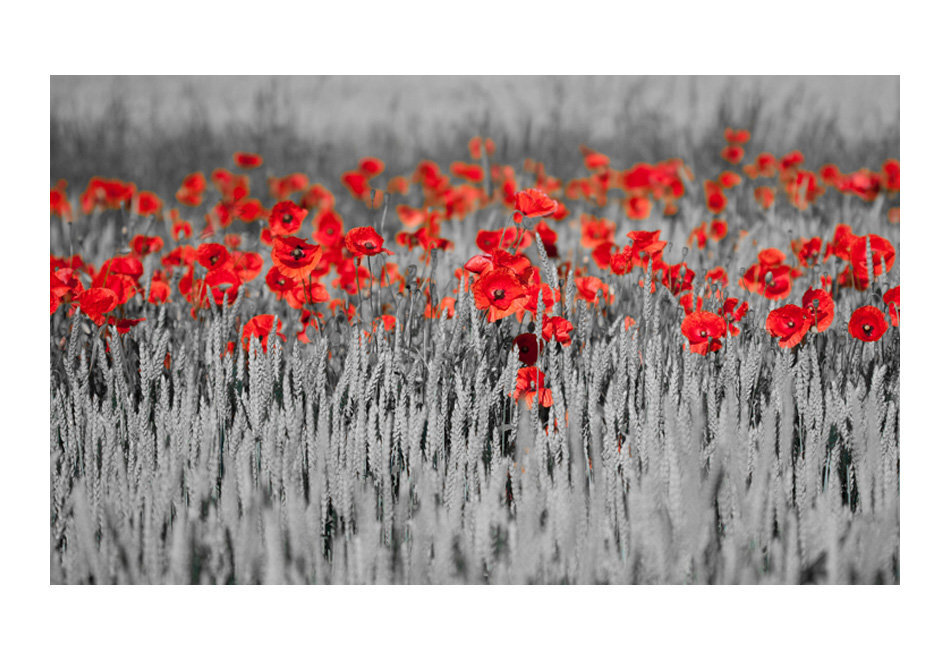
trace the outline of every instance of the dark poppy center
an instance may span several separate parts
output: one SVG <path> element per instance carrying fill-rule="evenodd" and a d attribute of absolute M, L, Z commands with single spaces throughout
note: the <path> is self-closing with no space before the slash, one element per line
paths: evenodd
<path fill-rule="evenodd" d="M 708 331 L 704 329 L 699 332 L 700 336 L 705 338 L 706 337 L 708 336 Z"/>
<path fill-rule="evenodd" d="M 863 330 L 866 336 L 870 336 L 872 333 L 873 329 L 871 325 L 866 323 L 862 326 L 862 330 Z"/>
<path fill-rule="evenodd" d="M 365 249 L 369 250 L 373 250 L 375 247 L 375 243 L 371 241 L 365 241 L 363 245 Z"/>
<path fill-rule="evenodd" d="M 293 220 L 293 216 L 289 213 L 285 213 L 282 218 L 282 222 L 285 224 L 290 224 Z"/>
<path fill-rule="evenodd" d="M 302 258 L 304 254 L 303 250 L 298 246 L 293 249 L 293 250 L 291 254 L 295 260 L 298 260 Z"/>
<path fill-rule="evenodd" d="M 796 327 L 795 326 L 795 322 L 791 320 L 790 319 L 787 323 L 787 327 L 792 328 Z"/>
<path fill-rule="evenodd" d="M 326 234 L 328 235 L 332 235 L 334 234 L 334 230 L 333 228 L 330 228 L 326 229 Z"/>
<path fill-rule="evenodd" d="M 505 296 L 505 290 L 500 288 L 499 289 L 495 289 L 493 292 L 493 296 L 495 300 L 500 300 L 504 298 Z"/>
<path fill-rule="evenodd" d="M 217 255 L 214 255 L 210 257 L 209 261 L 213 266 L 217 262 L 219 258 Z"/>

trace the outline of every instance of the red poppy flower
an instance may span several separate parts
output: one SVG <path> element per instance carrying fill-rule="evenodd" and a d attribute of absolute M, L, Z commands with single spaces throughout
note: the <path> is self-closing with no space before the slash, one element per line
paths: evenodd
<path fill-rule="evenodd" d="M 159 280 L 152 280 L 149 291 L 148 302 L 152 304 L 162 304 L 166 302 L 171 292 L 170 286 L 166 282 Z"/>
<path fill-rule="evenodd" d="M 530 409 L 536 400 L 543 407 L 550 407 L 553 403 L 553 395 L 551 389 L 543 387 L 545 374 L 536 367 L 529 366 L 519 369 L 516 382 L 516 387 L 511 396 L 517 401 L 526 400 Z"/>
<path fill-rule="evenodd" d="M 634 220 L 642 220 L 646 219 L 650 216 L 652 209 L 652 202 L 645 197 L 639 196 L 630 196 L 625 203 L 625 210 L 628 217 Z"/>
<path fill-rule="evenodd" d="M 133 203 L 134 212 L 139 215 L 145 216 L 160 213 L 163 205 L 161 200 L 154 192 L 142 191 L 135 195 Z"/>
<path fill-rule="evenodd" d="M 146 320 L 145 317 L 135 319 L 119 318 L 110 315 L 107 320 L 108 324 L 114 327 L 119 335 L 123 335 L 130 332 L 131 328 Z"/>
<path fill-rule="evenodd" d="M 264 207 L 260 200 L 249 198 L 236 203 L 232 210 L 234 215 L 243 222 L 248 223 L 252 223 L 265 216 L 266 212 Z"/>
<path fill-rule="evenodd" d="M 899 161 L 892 159 L 887 159 L 882 166 L 883 184 L 885 189 L 890 192 L 900 192 L 900 168 Z"/>
<path fill-rule="evenodd" d="M 723 148 L 721 152 L 721 157 L 728 162 L 732 164 L 738 164 L 744 158 L 744 150 L 742 147 L 735 145 L 730 145 Z"/>
<path fill-rule="evenodd" d="M 455 176 L 459 178 L 464 179 L 473 183 L 481 183 L 484 179 L 484 172 L 481 166 L 457 161 L 450 164 L 450 172 Z"/>
<path fill-rule="evenodd" d="M 540 348 L 536 335 L 532 333 L 523 333 L 514 338 L 513 345 L 518 351 L 518 356 L 521 362 L 527 366 L 531 366 L 535 364 L 537 360 Z"/>
<path fill-rule="evenodd" d="M 359 199 L 366 199 L 371 189 L 365 174 L 358 171 L 347 171 L 341 177 L 341 181 L 354 198 Z"/>
<path fill-rule="evenodd" d="M 894 327 L 899 327 L 900 311 L 900 286 L 895 286 L 883 294 L 883 301 L 888 307 L 888 312 L 891 323 Z"/>
<path fill-rule="evenodd" d="M 374 157 L 367 157 L 359 160 L 358 169 L 367 177 L 373 177 L 382 173 L 385 169 L 385 165 L 383 161 Z"/>
<path fill-rule="evenodd" d="M 691 352 L 703 355 L 717 351 L 722 348 L 721 338 L 725 336 L 727 329 L 726 321 L 720 316 L 711 312 L 699 310 L 687 315 L 681 325 L 681 332 L 688 340 Z"/>
<path fill-rule="evenodd" d="M 241 280 L 231 267 L 214 269 L 207 274 L 202 283 L 200 305 L 205 302 L 207 297 L 206 288 L 210 290 L 215 303 L 220 306 L 224 304 L 225 299 L 229 305 L 236 300 L 238 295 L 238 290 L 241 284 Z"/>
<path fill-rule="evenodd" d="M 802 297 L 802 307 L 809 320 L 810 325 L 818 332 L 822 332 L 831 326 L 834 316 L 835 304 L 830 294 L 823 289 L 815 289 L 809 288 Z"/>
<path fill-rule="evenodd" d="M 779 337 L 779 346 L 783 348 L 790 348 L 799 344 L 805 336 L 811 325 L 811 321 L 806 311 L 797 305 L 789 304 L 771 311 L 766 320 L 766 329 L 774 337 Z"/>
<path fill-rule="evenodd" d="M 750 139 L 751 136 L 749 130 L 741 129 L 735 130 L 727 127 L 724 131 L 724 139 L 730 144 L 735 144 L 739 145 L 747 143 Z"/>
<path fill-rule="evenodd" d="M 345 245 L 350 252 L 357 256 L 371 256 L 384 252 L 391 255 L 395 253 L 383 247 L 384 239 L 371 227 L 359 227 L 350 230 L 345 236 Z"/>
<path fill-rule="evenodd" d="M 200 265 L 209 270 L 213 270 L 231 265 L 231 256 L 229 251 L 223 245 L 216 243 L 204 243 L 199 246 L 197 250 L 197 259 Z"/>
<path fill-rule="evenodd" d="M 302 280 L 297 280 L 293 287 L 283 295 L 283 299 L 294 309 L 301 309 L 306 305 L 328 301 L 330 297 L 328 291 L 320 281 L 316 279 L 304 279 Z"/>
<path fill-rule="evenodd" d="M 766 186 L 761 186 L 756 188 L 755 187 L 754 195 L 756 200 L 763 209 L 767 210 L 773 206 L 775 198 L 775 193 L 773 188 Z"/>
<path fill-rule="evenodd" d="M 876 341 L 882 337 L 887 329 L 887 323 L 881 310 L 873 306 L 864 306 L 855 310 L 852 315 L 848 327 L 849 331 L 852 336 L 865 342 L 872 342 Z"/>
<path fill-rule="evenodd" d="M 819 175 L 823 184 L 831 186 L 836 186 L 841 175 L 841 173 L 837 165 L 833 164 L 827 164 L 819 168 Z"/>
<path fill-rule="evenodd" d="M 251 169 L 259 167 L 262 163 L 262 157 L 258 154 L 246 152 L 237 152 L 233 155 L 233 159 L 236 166 L 246 169 Z"/>
<path fill-rule="evenodd" d="M 284 275 L 280 271 L 275 265 L 268 272 L 265 278 L 266 283 L 269 289 L 276 294 L 278 299 L 281 299 L 297 285 L 295 280 Z"/>
<path fill-rule="evenodd" d="M 514 248 L 517 252 L 528 246 L 532 241 L 532 237 L 529 232 L 521 231 L 516 227 L 510 226 L 504 229 L 494 230 L 479 230 L 476 235 L 476 244 L 482 251 L 489 252 L 495 248 L 506 249 Z M 519 241 L 517 245 L 514 244 Z"/>
<path fill-rule="evenodd" d="M 615 223 L 605 218 L 597 218 L 593 216 L 585 214 L 581 216 L 581 235 L 580 242 L 582 247 L 589 248 L 594 248 L 605 242 L 613 242 L 616 227 Z"/>
<path fill-rule="evenodd" d="M 729 280 L 727 272 L 723 267 L 717 266 L 706 273 L 705 279 L 709 281 L 718 283 L 724 287 L 728 285 Z"/>
<path fill-rule="evenodd" d="M 548 257 L 554 258 L 558 258 L 558 251 L 556 243 L 558 235 L 548 226 L 544 220 L 540 220 L 536 226 L 535 230 L 543 245 L 546 253 Z"/>
<path fill-rule="evenodd" d="M 607 304 L 612 304 L 614 297 L 610 292 L 608 285 L 598 278 L 594 276 L 589 276 L 585 277 L 575 277 L 577 296 L 591 304 L 597 304 L 599 292 Z"/>
<path fill-rule="evenodd" d="M 492 322 L 515 313 L 524 308 L 527 296 L 525 287 L 515 273 L 505 266 L 498 266 L 477 279 L 473 285 L 474 300 L 477 308 L 481 310 L 488 309 L 488 322 Z"/>
<path fill-rule="evenodd" d="M 233 262 L 232 267 L 242 282 L 248 282 L 253 280 L 261 273 L 263 266 L 263 258 L 256 252 L 234 252 L 232 255 Z"/>
<path fill-rule="evenodd" d="M 573 324 L 565 318 L 557 316 L 545 317 L 542 326 L 542 336 L 545 341 L 551 341 L 552 339 L 564 345 L 570 345 L 572 340 L 570 334 L 573 329 Z"/>
<path fill-rule="evenodd" d="M 558 204 L 540 189 L 527 189 L 519 192 L 515 196 L 515 210 L 519 212 L 524 218 L 541 217 L 553 214 Z"/>
<path fill-rule="evenodd" d="M 860 237 L 853 234 L 851 227 L 846 224 L 838 224 L 835 229 L 832 241 L 827 244 L 824 258 L 825 262 L 832 255 L 845 260 L 850 260 L 851 243 Z"/>
<path fill-rule="evenodd" d="M 291 236 L 275 236 L 271 254 L 272 259 L 279 272 L 291 279 L 300 280 L 306 277 L 315 269 L 322 255 L 322 247 L 310 244 L 306 240 Z"/>
<path fill-rule="evenodd" d="M 584 160 L 586 168 L 593 171 L 609 167 L 610 163 L 610 158 L 603 154 L 592 151 L 585 155 L 585 159 Z"/>
<path fill-rule="evenodd" d="M 796 255 L 801 266 L 806 267 L 810 267 L 816 265 L 821 253 L 822 239 L 816 236 L 810 239 L 801 238 L 791 241 L 791 249 Z"/>
<path fill-rule="evenodd" d="M 193 234 L 193 230 L 192 226 L 189 222 L 180 220 L 174 220 L 172 224 L 172 231 L 171 229 L 172 236 L 175 241 L 179 241 L 183 238 L 190 238 Z"/>
<path fill-rule="evenodd" d="M 706 204 L 708 209 L 712 214 L 717 215 L 723 212 L 727 205 L 728 200 L 722 192 L 721 187 L 715 182 L 707 180 L 704 184 L 704 188 L 706 199 Z"/>
<path fill-rule="evenodd" d="M 269 218 L 269 227 L 272 236 L 286 236 L 296 233 L 299 229 L 304 219 L 307 215 L 307 210 L 301 208 L 291 201 L 290 200 L 279 202 L 272 208 Z"/>
<path fill-rule="evenodd" d="M 159 236 L 146 236 L 139 234 L 134 236 L 130 243 L 133 252 L 141 258 L 149 254 L 161 251 L 164 246 L 164 240 Z"/>
<path fill-rule="evenodd" d="M 262 314 L 249 319 L 245 325 L 242 332 L 242 344 L 246 352 L 249 350 L 249 342 L 252 337 L 259 339 L 264 353 L 267 353 L 267 340 L 272 330 L 276 320 L 276 335 L 286 342 L 286 337 L 280 332 L 282 325 L 281 320 L 270 314 Z"/>
<path fill-rule="evenodd" d="M 895 247 L 886 239 L 874 234 L 862 237 L 857 237 L 851 241 L 849 253 L 851 265 L 856 284 L 859 289 L 866 289 L 870 281 L 870 276 L 868 266 L 868 247 L 870 250 L 874 277 L 880 276 L 885 272 L 889 272 L 893 266 L 896 255 Z"/>
<path fill-rule="evenodd" d="M 163 256 L 161 262 L 164 267 L 171 268 L 178 266 L 189 266 L 194 262 L 197 257 L 197 250 L 193 247 L 189 245 L 181 245 L 170 251 L 167 255 Z"/>
<path fill-rule="evenodd" d="M 76 298 L 81 311 L 87 315 L 96 325 L 102 325 L 105 321 L 105 314 L 112 311 L 118 305 L 119 297 L 113 290 L 103 287 L 94 287 L 80 293 Z"/>
<path fill-rule="evenodd" d="M 740 304 L 737 298 L 730 297 L 726 299 L 722 306 L 717 313 L 728 323 L 728 330 L 731 336 L 735 336 L 739 334 L 740 328 L 734 324 L 739 322 L 749 310 L 749 306 L 748 302 L 744 301 Z"/>
<path fill-rule="evenodd" d="M 737 173 L 728 170 L 721 173 L 718 178 L 718 182 L 723 189 L 730 189 L 740 184 L 742 179 Z"/>

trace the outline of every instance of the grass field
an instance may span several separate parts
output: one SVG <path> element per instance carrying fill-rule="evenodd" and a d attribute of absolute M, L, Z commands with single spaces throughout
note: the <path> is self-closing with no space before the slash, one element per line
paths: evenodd
<path fill-rule="evenodd" d="M 397 127 L 352 141 L 334 136 L 305 141 L 262 103 L 258 125 L 215 127 L 200 118 L 182 128 L 145 132 L 122 120 L 121 103 L 96 124 L 53 116 L 51 150 L 50 583 L 899 583 L 899 132 L 885 123 L 876 137 L 848 138 L 829 120 L 806 122 L 787 133 L 755 103 L 720 103 L 708 130 L 687 139 L 663 127 L 662 118 L 611 116 L 617 140 L 594 140 L 580 127 L 542 116 L 525 133 L 493 132 L 491 121 L 415 142 Z"/>

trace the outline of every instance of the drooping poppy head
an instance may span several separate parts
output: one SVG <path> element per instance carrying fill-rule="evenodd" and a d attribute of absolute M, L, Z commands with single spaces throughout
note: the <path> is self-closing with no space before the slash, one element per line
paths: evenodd
<path fill-rule="evenodd" d="M 831 295 L 823 289 L 815 289 L 809 288 L 802 297 L 802 307 L 812 327 L 818 332 L 822 332 L 828 328 L 833 321 L 835 305 Z"/>
<path fill-rule="evenodd" d="M 766 329 L 774 337 L 779 337 L 779 346 L 783 348 L 790 348 L 799 344 L 805 336 L 810 327 L 811 321 L 805 310 L 796 305 L 790 304 L 771 311 L 766 320 Z"/>
<path fill-rule="evenodd" d="M 270 314 L 262 314 L 249 319 L 245 325 L 242 332 L 242 341 L 245 351 L 249 351 L 249 342 L 252 337 L 256 338 L 260 341 L 264 353 L 267 353 L 267 340 L 273 328 L 276 320 L 276 335 L 286 342 L 286 337 L 280 332 L 282 325 L 280 319 Z"/>
<path fill-rule="evenodd" d="M 534 333 L 522 333 L 515 338 L 513 342 L 513 346 L 518 352 L 518 356 L 521 362 L 527 366 L 531 366 L 535 364 L 537 360 L 540 348 L 537 337 Z"/>
<path fill-rule="evenodd" d="M 255 153 L 243 152 L 237 152 L 233 155 L 233 159 L 236 166 L 246 169 L 251 169 L 259 167 L 263 161 L 261 156 Z"/>
<path fill-rule="evenodd" d="M 515 313 L 524 308 L 527 296 L 525 287 L 515 273 L 505 266 L 494 268 L 477 279 L 473 285 L 473 294 L 476 307 L 481 310 L 488 310 L 488 321 L 493 322 Z"/>
<path fill-rule="evenodd" d="M 231 261 L 231 256 L 229 251 L 223 245 L 216 243 L 204 243 L 199 246 L 197 250 L 197 257 L 199 264 L 210 271 L 230 265 Z"/>
<path fill-rule="evenodd" d="M 308 276 L 317 266 L 322 254 L 322 247 L 311 244 L 305 240 L 292 236 L 275 236 L 271 254 L 272 259 L 279 272 L 289 278 L 296 280 L 300 280 Z"/>
<path fill-rule="evenodd" d="M 727 328 L 726 322 L 720 315 L 707 311 L 699 310 L 686 315 L 681 325 L 681 332 L 688 340 L 691 352 L 703 355 L 717 351 L 722 348 L 721 338 L 726 334 Z"/>
<path fill-rule="evenodd" d="M 524 217 L 542 217 L 553 214 L 557 207 L 557 203 L 541 190 L 537 189 L 528 189 L 518 192 L 515 196 L 515 210 Z"/>
<path fill-rule="evenodd" d="M 865 342 L 874 342 L 880 339 L 884 334 L 887 329 L 887 324 L 883 312 L 875 306 L 864 306 L 856 309 L 851 316 L 848 327 L 850 334 L 854 337 Z"/>
<path fill-rule="evenodd" d="M 292 201 L 287 200 L 275 204 L 271 211 L 269 218 L 269 226 L 272 236 L 286 236 L 296 233 L 299 229 L 308 212 L 298 206 Z"/>
<path fill-rule="evenodd" d="M 899 327 L 900 311 L 900 287 L 899 285 L 886 291 L 883 296 L 883 301 L 888 307 L 888 312 L 891 323 L 894 327 Z"/>
<path fill-rule="evenodd" d="M 358 227 L 350 230 L 345 236 L 345 246 L 356 256 L 370 256 L 384 252 L 392 256 L 393 252 L 383 247 L 384 239 L 378 234 L 374 228 L 368 227 Z"/>

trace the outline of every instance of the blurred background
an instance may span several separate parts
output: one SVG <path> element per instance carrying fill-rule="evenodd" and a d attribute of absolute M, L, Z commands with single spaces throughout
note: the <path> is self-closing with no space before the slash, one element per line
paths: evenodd
<path fill-rule="evenodd" d="M 678 156 L 695 168 L 717 165 L 723 127 L 748 128 L 753 136 L 747 152 L 770 151 L 779 155 L 797 147 L 805 154 L 808 168 L 835 161 L 843 170 L 878 166 L 887 157 L 899 157 L 899 78 L 895 76 L 356 76 L 271 77 L 245 76 L 51 76 L 51 183 L 61 178 L 82 186 L 93 175 L 116 177 L 168 194 L 188 172 L 230 165 L 230 155 L 238 149 L 261 153 L 271 174 L 303 171 L 317 180 L 335 181 L 363 155 L 383 158 L 391 175 L 408 171 L 423 157 L 442 163 L 467 159 L 467 140 L 477 134 L 495 139 L 499 161 L 515 164 L 527 156 L 543 161 L 554 176 L 568 176 L 582 168 L 581 143 L 610 155 L 618 167 Z"/>

